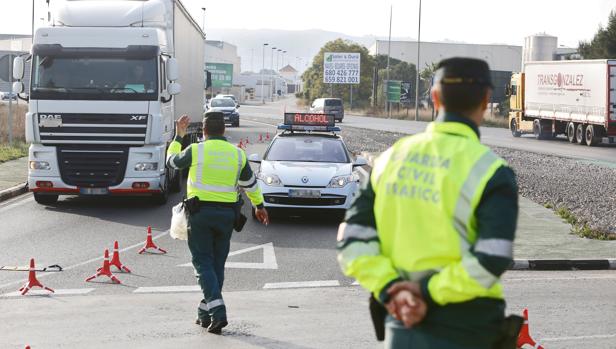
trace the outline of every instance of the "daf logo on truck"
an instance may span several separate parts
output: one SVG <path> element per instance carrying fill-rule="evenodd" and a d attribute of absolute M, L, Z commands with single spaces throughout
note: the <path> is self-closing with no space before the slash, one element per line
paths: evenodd
<path fill-rule="evenodd" d="M 40 114 L 40 118 L 41 120 L 46 119 L 50 119 L 61 120 L 62 118 L 63 117 L 59 114 Z"/>
<path fill-rule="evenodd" d="M 58 114 L 39 114 L 39 126 L 42 127 L 48 127 L 52 128 L 61 127 L 62 125 L 62 115 Z"/>

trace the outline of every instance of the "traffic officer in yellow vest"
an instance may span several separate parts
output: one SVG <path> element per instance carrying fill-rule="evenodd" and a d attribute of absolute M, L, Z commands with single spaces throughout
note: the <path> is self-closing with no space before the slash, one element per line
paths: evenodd
<path fill-rule="evenodd" d="M 192 262 L 197 274 L 204 297 L 199 306 L 197 324 L 207 328 L 209 332 L 219 334 L 227 324 L 226 308 L 221 294 L 224 278 L 224 266 L 229 252 L 231 235 L 238 213 L 239 188 L 242 188 L 255 208 L 255 215 L 260 222 L 267 225 L 269 221 L 268 214 L 263 205 L 263 198 L 255 177 L 248 163 L 244 151 L 229 143 L 224 136 L 225 126 L 223 115 L 219 112 L 208 112 L 203 122 L 204 126 L 203 133 L 206 138 L 204 142 L 192 144 L 181 152 L 181 141 L 185 134 L 189 123 L 189 117 L 185 115 L 176 122 L 176 137 L 168 149 L 167 162 L 170 167 L 177 169 L 189 168 L 187 187 L 187 198 L 197 205 L 198 209 L 189 216 L 189 226 L 188 245 L 192 255 Z"/>
<path fill-rule="evenodd" d="M 505 305 L 500 277 L 512 261 L 512 249 L 518 215 L 518 195 L 514 173 L 505 162 L 479 141 L 479 128 L 491 96 L 492 85 L 487 62 L 468 58 L 452 58 L 441 61 L 435 74 L 432 97 L 439 114 L 437 121 L 429 124 L 425 132 L 401 139 L 377 158 L 369 178 L 351 207 L 339 229 L 338 240 L 338 259 L 344 273 L 357 279 L 390 312 L 385 321 L 385 344 L 387 348 L 491 349 L 497 341 L 504 322 Z"/>

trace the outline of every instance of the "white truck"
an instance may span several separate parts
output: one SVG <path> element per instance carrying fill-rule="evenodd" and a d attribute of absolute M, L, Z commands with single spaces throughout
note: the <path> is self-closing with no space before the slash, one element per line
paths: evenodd
<path fill-rule="evenodd" d="M 524 133 L 533 133 L 537 139 L 553 138 L 563 133 L 570 142 L 592 146 L 602 142 L 613 144 L 616 140 L 616 60 L 579 60 L 575 61 L 551 61 L 529 62 L 524 65 L 523 73 L 513 74 L 509 88 L 510 102 L 509 125 L 513 136 L 518 137 Z"/>
<path fill-rule="evenodd" d="M 31 56 L 14 59 L 14 92 L 23 93 L 26 87 L 22 83 L 26 61 L 31 60 L 32 66 L 29 93 L 29 107 L 26 117 L 26 139 L 30 143 L 28 185 L 38 203 L 48 204 L 56 202 L 59 195 L 148 195 L 161 205 L 166 202 L 170 190 L 179 191 L 180 174 L 165 165 L 166 150 L 174 135 L 175 120 L 183 114 L 191 115 L 193 127 L 201 124 L 204 95 L 204 33 L 179 0 L 83 0 L 57 1 L 51 3 L 48 26 L 36 29 Z"/>

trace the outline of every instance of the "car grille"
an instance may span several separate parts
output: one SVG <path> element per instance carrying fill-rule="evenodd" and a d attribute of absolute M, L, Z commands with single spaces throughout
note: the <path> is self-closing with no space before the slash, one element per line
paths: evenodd
<path fill-rule="evenodd" d="M 79 146 L 79 149 L 72 147 L 58 147 L 57 151 L 60 171 L 62 179 L 66 184 L 81 187 L 108 187 L 120 184 L 123 180 L 126 169 L 129 151 L 127 147 L 119 147 L 115 146 L 101 147 L 94 148 L 90 147 Z"/>
<path fill-rule="evenodd" d="M 324 196 L 320 198 L 291 198 L 287 196 L 279 195 L 264 195 L 265 202 L 273 204 L 284 205 L 311 206 L 337 206 L 345 204 L 346 200 L 345 196 L 332 195 Z"/>
<path fill-rule="evenodd" d="M 58 114 L 61 118 L 61 124 L 57 127 L 50 127 L 41 122 L 41 115 L 49 115 L 41 112 L 38 116 L 40 138 L 42 143 L 46 145 L 69 144 L 116 144 L 139 145 L 145 144 L 148 121 L 148 115 L 103 114 Z"/>

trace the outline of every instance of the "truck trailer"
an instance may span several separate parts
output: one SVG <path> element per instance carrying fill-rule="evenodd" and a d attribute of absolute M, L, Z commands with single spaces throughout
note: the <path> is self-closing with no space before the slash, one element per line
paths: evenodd
<path fill-rule="evenodd" d="M 20 98 L 29 100 L 26 118 L 26 139 L 30 143 L 28 185 L 38 203 L 49 204 L 56 202 L 59 195 L 132 195 L 149 196 L 159 204 L 165 203 L 170 191 L 179 191 L 181 174 L 165 165 L 166 151 L 174 135 L 176 119 L 183 114 L 190 114 L 194 140 L 200 129 L 204 96 L 204 33 L 179 0 L 81 0 L 51 1 L 48 25 L 36 30 L 31 55 L 14 60 L 15 91 L 20 93 Z M 29 60 L 32 66 L 28 98 L 22 94 L 27 89 L 23 84 L 24 66 Z"/>
<path fill-rule="evenodd" d="M 548 61 L 528 62 L 524 65 L 523 72 L 512 74 L 511 83 L 507 91 L 510 98 L 509 126 L 513 137 L 519 137 L 525 133 L 531 133 L 538 139 L 549 139 L 564 134 L 571 143 L 584 144 L 592 146 L 602 143 L 614 143 L 616 139 L 616 60 L 578 60 L 574 61 Z"/>

